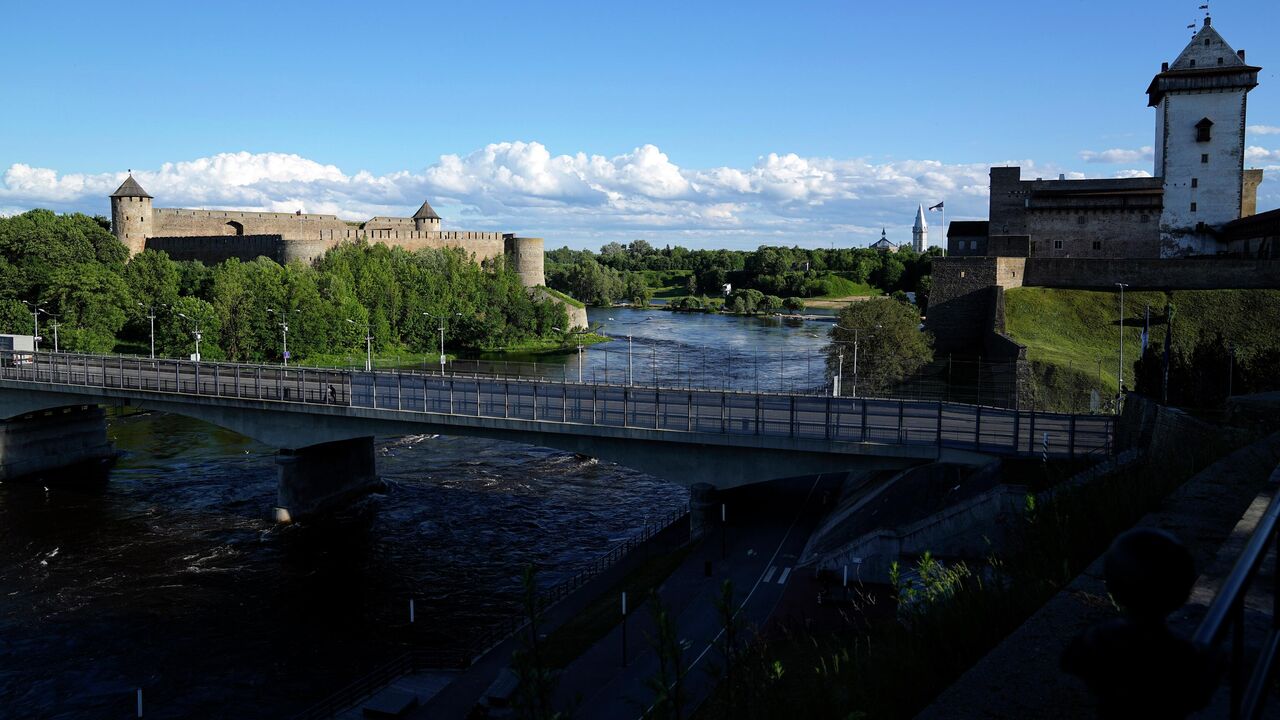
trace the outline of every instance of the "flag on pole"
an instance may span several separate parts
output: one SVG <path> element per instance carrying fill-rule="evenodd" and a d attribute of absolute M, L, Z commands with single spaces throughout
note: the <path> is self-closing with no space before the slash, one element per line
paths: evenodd
<path fill-rule="evenodd" d="M 939 203 L 927 209 L 931 211 L 940 210 L 944 210 L 944 202 L 939 202 Z"/>
<path fill-rule="evenodd" d="M 1148 346 L 1150 331 L 1150 307 L 1148 303 L 1146 307 L 1143 329 L 1141 335 L 1141 348 L 1144 354 Z"/>

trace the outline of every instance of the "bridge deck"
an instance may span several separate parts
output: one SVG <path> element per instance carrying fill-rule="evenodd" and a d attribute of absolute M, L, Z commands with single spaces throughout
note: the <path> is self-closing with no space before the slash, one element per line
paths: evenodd
<path fill-rule="evenodd" d="M 558 382 L 533 379 L 395 372 L 369 372 L 60 353 L 0 354 L 0 380 L 51 386 L 128 390 L 161 395 L 250 399 L 300 406 L 368 408 L 414 416 L 488 418 L 562 424 L 569 433 L 573 426 L 632 428 L 676 434 L 783 437 L 832 442 L 833 447 L 852 442 L 891 445 L 933 446 L 1002 455 L 1063 458 L 1112 452 L 1113 417 L 1014 410 L 944 402 L 727 391 L 702 389 Z"/>

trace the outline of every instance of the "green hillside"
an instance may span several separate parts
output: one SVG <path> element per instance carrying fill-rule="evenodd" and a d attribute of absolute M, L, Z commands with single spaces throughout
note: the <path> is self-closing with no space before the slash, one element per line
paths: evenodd
<path fill-rule="evenodd" d="M 1027 347 L 1037 386 L 1037 405 L 1053 408 L 1088 409 L 1090 390 L 1098 389 L 1104 401 L 1115 394 L 1119 343 L 1119 312 L 1118 293 L 1108 292 L 1022 287 L 1005 291 L 1006 330 L 1013 339 Z M 1280 348 L 1280 290 L 1162 291 L 1125 292 L 1125 386 L 1134 387 L 1133 362 L 1139 358 L 1143 319 L 1148 305 L 1151 311 L 1151 343 L 1163 343 L 1165 332 L 1165 307 L 1171 301 L 1174 308 L 1174 351 L 1187 353 L 1201 340 L 1212 340 L 1218 333 L 1237 348 L 1239 357 Z"/>

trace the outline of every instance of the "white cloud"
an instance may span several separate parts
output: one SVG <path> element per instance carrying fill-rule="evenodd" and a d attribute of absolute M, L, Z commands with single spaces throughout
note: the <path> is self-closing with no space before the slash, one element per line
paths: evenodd
<path fill-rule="evenodd" d="M 1148 170 L 1127 169 L 1118 172 L 1113 175 L 1114 178 L 1119 178 L 1123 179 L 1132 178 L 1148 178 L 1153 176 Z"/>
<path fill-rule="evenodd" d="M 363 171 L 353 173 L 297 155 L 277 153 L 226 153 L 134 172 L 136 178 L 155 198 L 156 206 L 327 213 L 356 221 L 378 215 L 409 215 L 426 197 L 444 217 L 445 228 L 518 232 L 544 236 L 550 245 L 596 246 L 602 242 L 643 237 L 655 244 L 679 243 L 690 246 L 753 247 L 761 243 L 862 245 L 874 240 L 885 225 L 893 239 L 907 241 L 916 206 L 946 200 L 949 219 L 986 217 L 990 163 L 949 164 L 931 160 L 874 161 L 866 158 L 840 159 L 769 153 L 746 167 L 683 168 L 652 144 L 612 157 L 582 153 L 555 155 L 538 142 L 501 142 L 461 155 L 445 155 L 423 169 L 376 175 Z M 125 178 L 125 173 L 77 174 L 14 163 L 0 177 L 0 212 L 18 212 L 33 206 L 107 214 L 108 196 Z M 1024 178 L 1084 175 L 1021 159 Z"/>
<path fill-rule="evenodd" d="M 1153 160 L 1153 146 L 1144 146 L 1138 149 L 1124 149 L 1116 148 L 1100 151 L 1084 150 L 1079 153 L 1080 158 L 1088 163 L 1123 164 Z"/>
<path fill-rule="evenodd" d="M 1269 150 L 1259 146 L 1248 146 L 1245 151 L 1245 158 L 1246 162 L 1280 161 L 1280 150 Z"/>
<path fill-rule="evenodd" d="M 1246 128 L 1248 134 L 1267 135 L 1280 134 L 1280 126 L 1260 125 L 1251 125 Z"/>

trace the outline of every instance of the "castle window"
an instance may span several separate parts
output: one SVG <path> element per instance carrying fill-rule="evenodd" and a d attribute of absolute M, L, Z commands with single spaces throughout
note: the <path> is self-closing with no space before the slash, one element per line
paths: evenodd
<path fill-rule="evenodd" d="M 1191 202 L 1190 205 L 1190 212 L 1194 212 L 1193 213 L 1197 211 L 1197 203 L 1195 202 Z"/>
<path fill-rule="evenodd" d="M 1210 133 L 1213 122 L 1207 118 L 1202 118 L 1196 125 L 1196 142 L 1208 142 L 1210 139 Z"/>
<path fill-rule="evenodd" d="M 1197 188 L 1198 186 L 1198 178 L 1192 178 L 1191 181 L 1191 188 Z"/>
<path fill-rule="evenodd" d="M 1202 164 L 1207 164 L 1209 161 L 1209 154 L 1205 153 L 1201 155 L 1201 160 Z"/>
<path fill-rule="evenodd" d="M 1101 242 L 1096 240 L 1092 242 L 1092 249 L 1096 251 L 1101 250 Z"/>
<path fill-rule="evenodd" d="M 1218 65 L 1222 65 L 1224 64 L 1224 60 L 1221 56 L 1217 58 L 1217 63 Z"/>
<path fill-rule="evenodd" d="M 1077 223 L 1081 225 L 1082 225 L 1086 224 L 1087 220 L 1085 216 L 1081 215 L 1077 217 Z"/>
<path fill-rule="evenodd" d="M 1189 67 L 1194 68 L 1196 65 L 1196 61 L 1192 58 L 1189 62 Z"/>
<path fill-rule="evenodd" d="M 1062 249 L 1063 241 L 1059 240 L 1055 240 L 1054 243 L 1054 249 Z"/>
<path fill-rule="evenodd" d="M 1149 222 L 1151 217 L 1147 214 L 1142 214 L 1140 217 L 1140 222 L 1145 223 Z"/>

